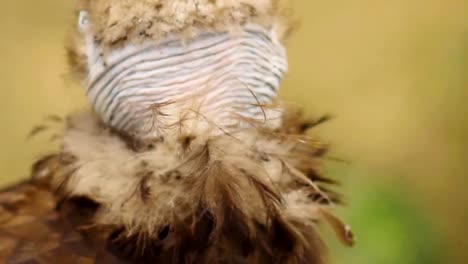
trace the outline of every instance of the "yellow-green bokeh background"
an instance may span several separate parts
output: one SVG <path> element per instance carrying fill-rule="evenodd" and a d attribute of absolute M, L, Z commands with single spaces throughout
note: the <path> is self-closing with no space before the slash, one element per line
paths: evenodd
<path fill-rule="evenodd" d="M 371 264 L 468 263 L 468 108 L 468 19 L 468 2 L 464 0 L 326 0 L 294 0 L 295 12 L 302 22 L 300 27 L 288 44 L 290 59 L 290 73 L 283 86 L 282 98 L 299 103 L 315 114 L 332 114 L 337 118 L 315 131 L 324 139 L 331 143 L 333 156 L 344 159 L 350 163 L 328 162 L 326 170 L 344 182 L 341 188 L 346 194 L 349 206 L 339 211 L 354 227 L 358 242 L 354 249 L 344 249 L 330 238 L 334 263 Z M 1 0 L 0 5 L 0 132 L 0 184 L 4 185 L 28 176 L 29 165 L 38 157 L 56 147 L 44 135 L 27 141 L 27 135 L 31 128 L 50 114 L 64 114 L 83 107 L 85 103 L 83 92 L 67 75 L 63 45 L 67 29 L 72 23 L 73 1 L 67 0 Z"/>

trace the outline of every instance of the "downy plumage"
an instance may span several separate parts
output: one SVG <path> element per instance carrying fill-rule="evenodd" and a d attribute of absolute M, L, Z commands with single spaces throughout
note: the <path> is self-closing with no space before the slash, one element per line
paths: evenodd
<path fill-rule="evenodd" d="M 275 0 L 254 1 L 250 0 L 136 1 L 97 0 L 79 2 L 79 21 L 69 51 L 71 65 L 85 85 L 94 113 L 86 112 L 71 115 L 63 121 L 65 128 L 62 134 L 60 151 L 44 157 L 33 166 L 31 179 L 0 192 L 0 260 L 7 263 L 324 263 L 326 259 L 325 247 L 316 229 L 318 221 L 328 222 L 346 245 L 354 243 L 349 228 L 330 212 L 341 197 L 328 188 L 336 182 L 320 174 L 320 167 L 327 150 L 326 146 L 306 135 L 307 130 L 320 122 L 304 118 L 301 112 L 274 102 L 279 82 L 286 69 L 285 56 L 281 43 L 287 28 L 284 21 L 282 4 Z M 195 80 L 203 81 L 217 74 L 234 78 L 237 83 L 222 79 L 201 89 Z M 114 122 L 119 115 L 126 116 L 132 125 Z M 126 84 L 132 80 L 143 81 L 129 88 Z M 228 53 L 211 62 L 207 57 Z M 101 85 L 93 85 L 104 78 L 110 79 Z M 217 51 L 214 47 L 220 43 L 228 43 Z M 225 63 L 213 66 L 219 59 Z M 270 61 L 272 54 L 279 57 Z M 165 45 L 169 40 L 176 44 Z M 103 105 L 115 105 L 112 109 Z"/>

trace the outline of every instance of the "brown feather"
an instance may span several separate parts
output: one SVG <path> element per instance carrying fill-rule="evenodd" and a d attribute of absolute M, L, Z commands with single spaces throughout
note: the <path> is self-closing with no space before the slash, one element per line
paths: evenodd
<path fill-rule="evenodd" d="M 88 113 L 69 117 L 60 153 L 44 157 L 33 166 L 33 177 L 28 181 L 0 192 L 0 260 L 6 263 L 172 263 L 310 263 L 320 264 L 325 262 L 325 248 L 316 230 L 316 222 L 323 219 L 331 225 L 345 244 L 352 245 L 352 238 L 346 226 L 329 212 L 328 206 L 337 200 L 337 195 L 320 186 L 336 183 L 318 172 L 321 161 L 325 153 L 315 141 L 301 140 L 304 125 L 300 122 L 285 122 L 289 127 L 279 129 L 286 132 L 299 132 L 300 137 L 266 128 L 260 129 L 247 129 L 228 135 L 184 135 L 143 143 L 146 147 L 134 149 L 124 138 L 102 125 L 97 118 Z"/>

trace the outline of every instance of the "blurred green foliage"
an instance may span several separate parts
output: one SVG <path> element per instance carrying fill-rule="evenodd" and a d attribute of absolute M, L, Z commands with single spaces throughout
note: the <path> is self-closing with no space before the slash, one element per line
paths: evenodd
<path fill-rule="evenodd" d="M 365 264 L 369 263 L 390 264 L 400 263 L 409 264 L 429 264 L 452 263 L 447 261 L 447 248 L 440 236 L 434 231 L 429 212 L 425 212 L 415 204 L 413 194 L 410 189 L 404 186 L 399 186 L 389 181 L 377 179 L 385 175 L 379 175 L 379 172 L 374 172 L 370 175 L 366 175 L 364 170 L 348 169 L 344 171 L 337 170 L 337 175 L 349 175 L 344 182 L 349 194 L 349 207 L 339 209 L 341 214 L 348 222 L 356 235 L 356 245 L 352 248 L 345 248 L 334 238 L 332 232 L 327 232 L 328 242 L 331 248 L 333 263 L 360 263 Z"/>
<path fill-rule="evenodd" d="M 337 210 L 351 225 L 357 237 L 357 245 L 351 250 L 338 244 L 326 227 L 322 227 L 331 246 L 331 257 L 334 263 L 369 264 L 395 264 L 468 263 L 468 245 L 464 238 L 468 233 L 468 194 L 465 189 L 468 157 L 468 105 L 464 102 L 468 96 L 468 4 L 466 0 L 397 0 L 389 1 L 355 0 L 306 1 L 295 0 L 291 3 L 302 24 L 287 45 L 290 58 L 290 73 L 284 83 L 281 95 L 283 99 L 304 105 L 309 112 L 318 114 L 331 113 L 338 118 L 315 131 L 316 135 L 331 143 L 332 155 L 350 161 L 350 165 L 328 162 L 327 173 L 334 175 L 344 183 L 339 188 L 350 204 Z M 45 0 L 38 1 L 17 0 L 0 2 L 2 13 L 0 17 L 0 99 L 0 185 L 10 183 L 27 176 L 30 164 L 39 156 L 56 148 L 45 135 L 27 141 L 27 135 L 33 126 L 42 122 L 48 114 L 65 114 L 86 106 L 83 91 L 68 77 L 63 46 L 67 30 L 73 23 L 73 1 Z"/>

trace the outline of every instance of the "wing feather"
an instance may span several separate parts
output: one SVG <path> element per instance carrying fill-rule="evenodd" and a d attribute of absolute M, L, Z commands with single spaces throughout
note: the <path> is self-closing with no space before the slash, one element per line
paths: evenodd
<path fill-rule="evenodd" d="M 66 225 L 60 218 L 55 209 L 56 199 L 49 189 L 33 180 L 29 180 L 0 191 L 0 263 L 14 264 L 37 263 L 66 263 L 87 264 L 95 263 L 95 252 L 87 246 L 85 240 L 77 233 L 66 227 Z"/>

